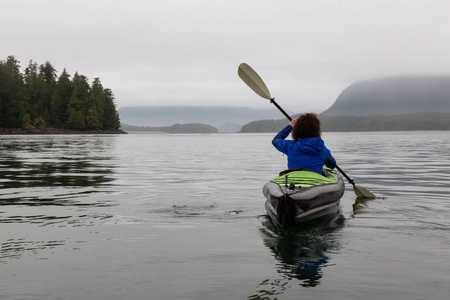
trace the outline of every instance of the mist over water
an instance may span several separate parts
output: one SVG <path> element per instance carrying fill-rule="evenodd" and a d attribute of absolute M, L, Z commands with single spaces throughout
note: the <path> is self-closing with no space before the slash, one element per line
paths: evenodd
<path fill-rule="evenodd" d="M 376 194 L 376 200 L 356 199 L 349 183 L 341 202 L 341 209 L 337 214 L 285 233 L 273 226 L 265 213 L 262 186 L 286 167 L 286 158 L 271 146 L 272 134 L 213 134 L 167 135 L 148 134 L 73 136 L 0 136 L 0 266 L 0 299 L 298 299 L 366 299 L 448 299 L 450 276 L 450 205 L 448 200 L 450 176 L 450 132 L 374 132 L 370 133 L 324 133 L 324 139 L 342 169 L 358 183 Z"/>

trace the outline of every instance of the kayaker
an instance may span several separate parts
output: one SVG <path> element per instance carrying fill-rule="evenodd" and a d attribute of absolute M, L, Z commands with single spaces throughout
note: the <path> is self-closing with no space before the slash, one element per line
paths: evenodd
<path fill-rule="evenodd" d="M 288 169 L 294 169 L 301 168 L 313 171 L 322 174 L 323 164 L 330 168 L 336 168 L 336 162 L 329 149 L 325 146 L 324 142 L 321 138 L 321 124 L 317 115 L 313 113 L 307 113 L 299 116 L 298 120 L 294 119 L 273 138 L 272 144 L 281 152 L 288 156 Z M 284 140 L 292 132 L 292 140 Z"/>

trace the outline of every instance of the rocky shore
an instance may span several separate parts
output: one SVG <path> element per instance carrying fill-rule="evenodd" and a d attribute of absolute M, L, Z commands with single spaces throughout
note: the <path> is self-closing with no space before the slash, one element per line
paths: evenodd
<path fill-rule="evenodd" d="M 0 135 L 15 135 L 19 134 L 32 135 L 58 134 L 126 134 L 126 132 L 120 129 L 112 130 L 103 130 L 99 129 L 89 130 L 79 130 L 60 128 L 37 128 L 31 127 L 29 128 L 0 128 Z"/>

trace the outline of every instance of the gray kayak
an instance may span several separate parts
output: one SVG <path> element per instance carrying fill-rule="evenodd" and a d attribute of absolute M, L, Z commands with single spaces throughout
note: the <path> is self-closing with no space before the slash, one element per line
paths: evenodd
<path fill-rule="evenodd" d="M 340 206 L 340 200 L 345 190 L 345 184 L 341 175 L 335 171 L 328 168 L 324 167 L 322 176 L 315 172 L 303 169 L 286 170 L 280 173 L 280 175 L 264 185 L 263 189 L 263 193 L 266 198 L 265 207 L 268 214 L 274 223 L 285 229 L 319 218 L 332 214 L 338 211 Z"/>

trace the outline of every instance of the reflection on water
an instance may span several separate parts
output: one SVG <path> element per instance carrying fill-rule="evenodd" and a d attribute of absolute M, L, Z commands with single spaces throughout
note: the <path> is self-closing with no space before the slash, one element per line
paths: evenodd
<path fill-rule="evenodd" d="M 14 138 L 10 137 L 3 137 L 0 141 L 0 205 L 28 205 L 32 206 L 51 205 L 92 205 L 92 203 L 81 203 L 75 200 L 78 196 L 99 191 L 98 188 L 104 186 L 115 179 L 110 175 L 114 172 L 112 164 L 106 162 L 111 159 L 110 152 L 112 139 L 85 137 L 78 138 L 59 136 L 52 137 L 42 136 L 19 136 Z"/>
<path fill-rule="evenodd" d="M 108 169 L 98 169 L 95 164 L 81 160 L 83 158 L 77 158 L 73 161 L 63 158 L 59 161 L 35 161 L 31 160 L 23 161 L 17 161 L 15 157 L 7 157 L 2 160 L 1 173 L 2 180 L 1 185 L 5 188 L 15 188 L 32 187 L 53 186 L 78 187 L 99 185 L 112 180 L 106 176 L 112 172 Z"/>
<path fill-rule="evenodd" d="M 91 136 L 0 136 L 0 224 L 3 230 L 0 242 L 0 263 L 6 263 L 12 259 L 17 259 L 28 256 L 35 256 L 58 247 L 66 246 L 69 237 L 62 239 L 55 239 L 56 228 L 73 227 L 81 226 L 85 227 L 94 225 L 112 216 L 100 211 L 83 211 L 85 207 L 102 207 L 109 206 L 108 198 L 104 196 L 111 192 L 110 184 L 114 179 L 115 166 L 111 161 L 111 155 L 114 141 L 113 137 Z M 43 227 L 49 228 L 44 231 Z"/>
<path fill-rule="evenodd" d="M 267 297 L 282 294 L 288 287 L 289 282 L 294 279 L 299 281 L 299 285 L 305 287 L 314 287 L 320 284 L 320 280 L 323 275 L 323 268 L 330 266 L 328 253 L 340 248 L 340 238 L 338 232 L 344 227 L 345 219 L 340 211 L 335 214 L 286 231 L 279 229 L 270 221 L 269 217 L 265 216 L 262 222 L 261 235 L 265 246 L 269 248 L 278 262 L 277 267 L 277 271 L 281 277 L 274 280 L 265 280 L 259 285 L 259 289 L 256 294 L 249 297 L 248 299 L 270 299 Z"/>

